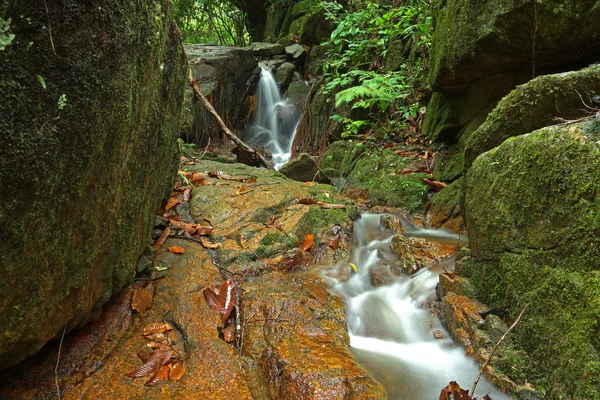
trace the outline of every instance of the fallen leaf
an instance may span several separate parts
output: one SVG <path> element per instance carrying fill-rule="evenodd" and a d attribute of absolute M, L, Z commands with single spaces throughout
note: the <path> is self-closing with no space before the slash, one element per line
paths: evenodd
<path fill-rule="evenodd" d="M 152 246 L 153 249 L 156 250 L 163 244 L 169 235 L 170 233 L 170 227 L 169 229 L 168 227 L 164 229 L 160 237 L 156 240 Z"/>
<path fill-rule="evenodd" d="M 171 224 L 179 228 L 184 230 L 193 236 L 194 234 L 201 235 L 209 235 L 214 228 L 211 226 L 203 226 L 199 224 L 194 224 L 186 223 L 178 221 L 170 220 Z"/>
<path fill-rule="evenodd" d="M 422 182 L 432 187 L 434 190 L 439 191 L 448 186 L 446 183 L 438 181 L 434 181 L 427 179 L 422 179 Z"/>
<path fill-rule="evenodd" d="M 153 298 L 152 294 L 143 288 L 136 288 L 133 293 L 131 304 L 132 309 L 136 311 L 143 315 L 150 306 L 152 302 Z"/>
<path fill-rule="evenodd" d="M 304 182 L 305 185 L 310 186 L 315 186 L 315 182 Z"/>
<path fill-rule="evenodd" d="M 170 359 L 173 354 L 173 350 L 159 350 L 154 351 L 149 360 L 137 369 L 127 374 L 128 377 L 134 378 L 138 378 L 147 376 L 158 373 L 161 367 Z"/>
<path fill-rule="evenodd" d="M 169 377 L 169 372 L 170 370 L 168 366 L 163 365 L 146 383 L 145 386 L 152 386 L 157 382 L 161 380 L 166 379 Z"/>
<path fill-rule="evenodd" d="M 215 249 L 221 247 L 221 243 L 211 243 L 203 237 L 201 235 L 199 238 L 203 247 L 210 249 Z"/>
<path fill-rule="evenodd" d="M 249 190 L 246 187 L 240 186 L 235 193 L 235 195 L 239 195 L 244 194 Z"/>
<path fill-rule="evenodd" d="M 211 309 L 219 311 L 223 308 L 218 295 L 218 289 L 214 288 L 205 288 L 203 292 L 205 299 L 205 300 L 207 304 Z"/>
<path fill-rule="evenodd" d="M 191 194 L 191 190 L 192 190 L 190 186 L 187 186 L 184 191 L 183 196 L 183 200 L 184 202 L 188 202 L 190 200 Z"/>
<path fill-rule="evenodd" d="M 298 200 L 298 204 L 303 204 L 310 205 L 317 204 L 317 201 L 313 199 L 307 198 L 301 198 L 299 199 Z"/>
<path fill-rule="evenodd" d="M 473 400 L 469 395 L 467 390 L 463 390 L 454 380 L 440 392 L 439 400 Z"/>
<path fill-rule="evenodd" d="M 322 202 L 317 202 L 316 204 L 325 209 L 341 209 L 346 208 L 346 205 L 344 204 L 329 204 Z"/>
<path fill-rule="evenodd" d="M 173 330 L 173 327 L 168 323 L 163 323 L 157 322 L 152 324 L 148 325 L 142 329 L 142 335 L 147 336 L 145 335 L 149 335 L 153 333 L 161 333 Z"/>
<path fill-rule="evenodd" d="M 173 381 L 177 381 L 181 379 L 185 373 L 185 366 L 183 362 L 174 362 L 176 363 L 169 364 L 169 380 Z"/>
<path fill-rule="evenodd" d="M 176 197 L 170 197 L 168 201 L 166 207 L 165 205 L 165 210 L 167 211 L 181 203 L 182 201 Z"/>
<path fill-rule="evenodd" d="M 330 246 L 333 250 L 337 250 L 339 247 L 339 242 L 340 236 L 341 235 L 337 234 L 331 238 L 329 242 L 329 248 Z"/>
<path fill-rule="evenodd" d="M 235 339 L 235 326 L 232 324 L 226 328 L 222 329 L 223 336 L 225 342 L 230 343 L 234 341 Z"/>
<path fill-rule="evenodd" d="M 157 342 L 161 342 L 165 340 L 166 336 L 164 332 L 153 332 L 149 334 L 144 336 L 144 339 Z"/>
<path fill-rule="evenodd" d="M 153 353 L 152 353 L 145 351 L 139 351 L 137 355 L 144 364 L 148 362 L 151 358 Z"/>
<path fill-rule="evenodd" d="M 315 238 L 314 234 L 310 234 L 306 235 L 300 247 L 301 250 L 307 252 L 305 251 L 309 251 L 312 246 L 313 246 L 315 242 Z"/>
<path fill-rule="evenodd" d="M 224 326 L 234 307 L 237 289 L 234 280 L 230 278 L 224 281 L 223 281 L 220 288 L 206 288 L 203 293 L 206 301 L 209 307 L 217 311 L 221 314 L 222 321 Z"/>
<path fill-rule="evenodd" d="M 186 250 L 182 247 L 178 246 L 170 246 L 168 249 L 169 252 L 176 254 L 183 254 L 185 251 Z"/>

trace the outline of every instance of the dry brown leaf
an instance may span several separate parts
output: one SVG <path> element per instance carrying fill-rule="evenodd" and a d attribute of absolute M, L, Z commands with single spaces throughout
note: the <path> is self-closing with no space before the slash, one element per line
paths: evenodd
<path fill-rule="evenodd" d="M 316 185 L 315 182 L 304 182 L 305 185 L 310 186 L 314 186 Z"/>
<path fill-rule="evenodd" d="M 346 205 L 344 204 L 329 204 L 322 202 L 317 202 L 316 204 L 325 209 L 341 209 L 346 208 Z"/>
<path fill-rule="evenodd" d="M 240 186 L 235 193 L 235 195 L 239 195 L 244 194 L 249 190 L 246 187 L 242 186 Z"/>
<path fill-rule="evenodd" d="M 439 400 L 473 400 L 469 395 L 468 391 L 463 389 L 454 381 L 453 381 L 440 392 Z"/>
<path fill-rule="evenodd" d="M 160 349 L 153 352 L 149 360 L 137 369 L 127 374 L 128 377 L 134 378 L 138 378 L 148 376 L 152 374 L 156 374 L 165 363 L 171 358 L 173 354 L 173 350 L 160 350 Z"/>
<path fill-rule="evenodd" d="M 177 381 L 181 379 L 185 373 L 185 366 L 183 362 L 174 362 L 176 363 L 169 364 L 169 380 L 173 381 Z"/>
<path fill-rule="evenodd" d="M 161 380 L 167 379 L 169 376 L 169 372 L 170 370 L 168 366 L 163 365 L 148 381 L 145 385 L 148 386 L 152 386 L 157 382 Z"/>
<path fill-rule="evenodd" d="M 209 235 L 214 228 L 211 226 L 203 226 L 199 224 L 194 224 L 186 223 L 178 221 L 171 220 L 170 222 L 175 226 L 186 231 L 187 232 L 192 235 L 196 234 L 199 235 Z"/>
<path fill-rule="evenodd" d="M 307 252 L 305 251 L 309 251 L 312 246 L 313 246 L 315 242 L 315 238 L 314 234 L 310 234 L 306 235 L 300 247 L 301 250 Z"/>
<path fill-rule="evenodd" d="M 153 333 L 161 333 L 173 330 L 173 327 L 168 323 L 163 323 L 157 322 L 152 324 L 148 325 L 142 329 L 142 335 L 147 336 L 145 335 L 149 335 Z"/>
<path fill-rule="evenodd" d="M 136 311 L 141 314 L 145 313 L 152 303 L 153 297 L 150 292 L 143 288 L 136 288 L 133 293 L 131 304 L 132 309 Z"/>
<path fill-rule="evenodd" d="M 192 189 L 191 186 L 186 186 L 183 193 L 183 202 L 187 202 L 190 200 L 191 194 Z"/>
<path fill-rule="evenodd" d="M 163 244 L 169 235 L 170 233 L 170 228 L 166 227 L 168 228 L 165 228 L 160 237 L 156 240 L 152 246 L 153 249 L 156 250 Z"/>
<path fill-rule="evenodd" d="M 144 339 L 151 341 L 160 342 L 164 341 L 166 337 L 165 333 L 161 332 L 154 332 L 144 336 Z"/>
<path fill-rule="evenodd" d="M 181 203 L 182 201 L 176 197 L 172 196 L 174 197 L 170 197 L 168 201 L 166 207 L 165 205 L 165 210 L 167 211 Z"/>
<path fill-rule="evenodd" d="M 439 191 L 448 186 L 446 183 L 438 181 L 434 181 L 427 179 L 422 179 L 422 182 L 432 187 L 434 190 Z"/>
<path fill-rule="evenodd" d="M 201 236 L 199 236 L 200 241 L 203 247 L 210 249 L 215 249 L 221 247 L 221 243 L 211 243 Z"/>
<path fill-rule="evenodd" d="M 222 332 L 224 339 L 225 342 L 230 343 L 234 341 L 235 339 L 235 326 L 232 324 L 226 328 L 222 329 L 221 333 Z"/>
<path fill-rule="evenodd" d="M 330 246 L 333 250 L 337 250 L 339 247 L 340 234 L 337 234 L 331 238 L 329 242 L 329 248 Z"/>
<path fill-rule="evenodd" d="M 183 247 L 177 246 L 170 246 L 168 249 L 169 252 L 176 254 L 181 254 L 185 253 L 185 249 Z"/>
<path fill-rule="evenodd" d="M 203 292 L 205 299 L 205 300 L 207 304 L 211 309 L 219 311 L 223 308 L 220 302 L 218 290 L 217 288 L 205 288 Z"/>
<path fill-rule="evenodd" d="M 303 204 L 310 205 L 317 204 L 317 201 L 313 199 L 307 198 L 301 198 L 299 199 L 298 200 L 298 204 Z"/>
<path fill-rule="evenodd" d="M 219 294 L 220 303 L 223 305 L 223 309 L 220 311 L 222 319 L 223 324 L 225 325 L 225 323 L 232 312 L 235 305 L 237 288 L 235 282 L 230 278 L 222 283 Z"/>
<path fill-rule="evenodd" d="M 145 351 L 139 351 L 137 355 L 144 364 L 148 362 L 151 358 L 153 353 L 152 353 Z"/>

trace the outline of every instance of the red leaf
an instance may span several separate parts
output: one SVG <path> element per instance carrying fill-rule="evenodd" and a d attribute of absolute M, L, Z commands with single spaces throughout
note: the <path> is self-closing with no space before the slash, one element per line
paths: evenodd
<path fill-rule="evenodd" d="M 227 321 L 227 319 L 230 315 L 235 305 L 236 297 L 236 286 L 234 280 L 230 278 L 223 282 L 220 289 L 219 298 L 220 302 L 223 306 L 222 310 L 220 310 L 221 315 L 223 324 Z"/>
<path fill-rule="evenodd" d="M 139 368 L 127 374 L 128 377 L 134 378 L 138 378 L 148 376 L 152 374 L 156 374 L 165 363 L 170 359 L 173 354 L 172 350 L 164 351 L 166 350 L 156 350 L 152 355 L 150 359 Z"/>
<path fill-rule="evenodd" d="M 463 390 L 455 381 L 451 381 L 449 385 L 442 390 L 439 397 L 439 400 L 473 400 L 469 395 L 467 390 Z"/>
<path fill-rule="evenodd" d="M 205 288 L 203 292 L 205 299 L 206 302 L 209 307 L 214 310 L 219 311 L 224 308 L 223 306 L 220 302 L 219 293 L 218 295 L 218 290 L 215 290 L 215 288 Z"/>
<path fill-rule="evenodd" d="M 169 372 L 170 370 L 168 366 L 162 366 L 160 368 L 146 383 L 145 386 L 152 386 L 157 382 L 161 380 L 166 379 L 169 377 Z"/>

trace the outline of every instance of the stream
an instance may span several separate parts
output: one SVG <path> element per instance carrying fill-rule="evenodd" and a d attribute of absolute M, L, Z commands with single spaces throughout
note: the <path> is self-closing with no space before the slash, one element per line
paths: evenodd
<path fill-rule="evenodd" d="M 429 310 L 435 299 L 435 288 L 441 268 L 420 270 L 416 275 L 398 277 L 393 284 L 376 287 L 370 283 L 369 269 L 376 265 L 394 260 L 397 256 L 390 250 L 391 239 L 396 233 L 380 225 L 381 214 L 364 214 L 354 224 L 354 243 L 350 261 L 356 265 L 358 272 L 345 282 L 331 279 L 332 289 L 344 299 L 352 350 L 359 361 L 386 389 L 390 399 L 438 399 L 441 390 L 451 381 L 456 380 L 462 388 L 469 390 L 478 373 L 478 366 L 475 361 L 467 356 L 463 348 L 454 344 L 438 319 Z M 475 393 L 478 397 L 489 394 L 493 400 L 511 399 L 483 378 L 479 382 Z M 447 259 L 442 266 L 447 270 L 454 269 L 454 259 Z M 443 332 L 443 338 L 437 340 L 433 335 L 436 330 Z"/>

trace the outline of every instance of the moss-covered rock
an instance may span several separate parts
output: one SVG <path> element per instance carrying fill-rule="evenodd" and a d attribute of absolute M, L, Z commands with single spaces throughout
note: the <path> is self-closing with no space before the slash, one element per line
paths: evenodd
<path fill-rule="evenodd" d="M 575 119 L 585 116 L 585 104 L 591 104 L 590 99 L 600 92 L 600 64 L 579 71 L 541 76 L 515 89 L 507 96 L 503 98 L 484 123 L 468 139 L 465 146 L 465 169 L 468 169 L 478 155 L 497 146 L 510 137 L 520 135 L 555 123 L 554 118 Z"/>
<path fill-rule="evenodd" d="M 461 177 L 435 195 L 431 203 L 430 211 L 432 216 L 431 221 L 431 226 L 434 228 L 444 228 L 456 232 L 464 232 L 465 228 L 460 207 L 460 195 L 464 179 Z"/>
<path fill-rule="evenodd" d="M 567 66 L 588 61 L 596 61 L 600 48 L 600 32 L 597 28 L 597 22 L 600 18 L 600 2 L 596 0 L 548 0 L 532 2 L 528 0 L 481 1 L 477 0 L 437 0 L 433 2 L 435 27 L 435 38 L 430 53 L 430 77 L 434 87 L 453 88 L 464 88 L 476 79 L 494 74 L 511 71 L 532 70 L 534 63 L 537 70 Z M 533 33 L 535 29 L 535 53 L 533 49 Z"/>
<path fill-rule="evenodd" d="M 473 259 L 462 266 L 462 273 L 470 279 L 475 294 L 490 306 L 510 306 L 509 311 L 513 319 L 525 303 L 531 305 L 514 335 L 515 348 L 524 354 L 522 358 L 503 362 L 498 368 L 516 382 L 529 379 L 550 398 L 594 399 L 600 397 L 600 384 L 598 372 L 600 368 L 600 292 L 599 288 L 600 238 L 600 122 L 589 121 L 581 123 L 553 126 L 507 140 L 501 145 L 479 156 L 474 162 L 466 177 L 466 216 Z"/>
<path fill-rule="evenodd" d="M 97 2 L 49 1 L 42 2 L 9 1 L 2 10 L 12 19 L 11 30 L 15 35 L 13 43 L 0 53 L 0 216 L 3 228 L 0 238 L 0 332 L 0 368 L 13 364 L 38 350 L 67 324 L 68 330 L 87 319 L 93 309 L 101 306 L 135 275 L 137 259 L 148 246 L 155 213 L 169 191 L 177 166 L 177 136 L 187 68 L 178 28 L 171 18 L 171 2 L 166 0 Z"/>

